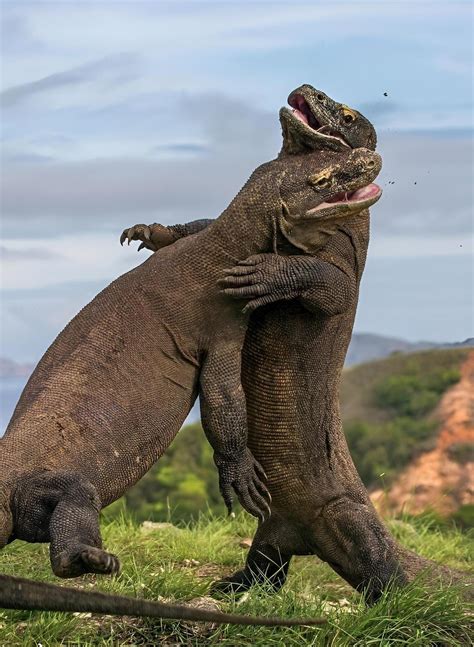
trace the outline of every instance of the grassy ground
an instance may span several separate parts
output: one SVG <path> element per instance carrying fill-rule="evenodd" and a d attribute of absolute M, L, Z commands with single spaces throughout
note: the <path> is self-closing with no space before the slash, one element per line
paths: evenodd
<path fill-rule="evenodd" d="M 94 617 L 89 614 L 66 615 L 62 614 L 0 611 L 0 646 L 29 645 L 81 645 L 252 645 L 256 647 L 315 645 L 335 646 L 376 645 L 468 645 L 473 620 L 455 589 L 428 591 L 419 583 L 386 597 L 370 609 L 365 608 L 359 596 L 324 564 L 315 558 L 307 557 L 293 560 L 287 585 L 277 595 L 269 595 L 264 588 L 254 589 L 241 600 L 227 599 L 218 603 L 222 610 L 258 615 L 301 616 L 327 616 L 328 622 L 324 628 L 274 628 L 165 624 L 144 619 Z M 188 527 L 178 528 L 170 525 L 156 530 L 147 530 L 127 519 L 103 521 L 103 533 L 106 546 L 121 558 L 123 569 L 121 575 L 115 578 L 89 576 L 66 582 L 81 587 L 153 599 L 184 602 L 206 595 L 210 582 L 233 571 L 244 563 L 246 550 L 239 543 L 254 533 L 254 522 L 243 513 L 233 520 L 205 517 Z M 469 570 L 469 555 L 474 555 L 472 538 L 455 530 L 440 530 L 423 520 L 391 522 L 392 531 L 407 546 L 426 556 L 456 568 Z M 49 568 L 47 546 L 16 542 L 0 553 L 0 572 L 44 580 L 55 580 Z"/>

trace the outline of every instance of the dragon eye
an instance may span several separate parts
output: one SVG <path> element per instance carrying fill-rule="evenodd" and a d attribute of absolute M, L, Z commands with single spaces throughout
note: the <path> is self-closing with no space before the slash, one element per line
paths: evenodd
<path fill-rule="evenodd" d="M 356 115 L 352 110 L 345 106 L 343 106 L 342 111 L 343 115 L 343 119 L 346 124 L 350 124 L 354 122 L 356 118 Z"/>
<path fill-rule="evenodd" d="M 308 179 L 310 184 L 316 187 L 321 189 L 330 186 L 331 182 L 331 176 L 329 175 L 323 175 L 325 176 L 318 175 L 314 175 L 309 178 Z"/>

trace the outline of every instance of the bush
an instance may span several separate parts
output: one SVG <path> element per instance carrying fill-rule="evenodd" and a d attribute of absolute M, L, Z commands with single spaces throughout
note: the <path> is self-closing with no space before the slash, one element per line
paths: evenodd
<path fill-rule="evenodd" d="M 378 407 L 391 409 L 393 413 L 403 416 L 412 416 L 416 418 L 422 417 L 434 409 L 440 398 L 447 388 L 459 381 L 460 375 L 458 369 L 444 369 L 440 367 L 427 374 L 423 374 L 416 363 L 412 362 L 409 366 L 409 373 L 389 376 L 376 385 L 374 393 L 375 402 Z"/>
<path fill-rule="evenodd" d="M 452 516 L 451 518 L 460 529 L 467 530 L 474 528 L 474 504 L 465 504 L 460 507 Z"/>
<path fill-rule="evenodd" d="M 410 462 L 426 441 L 432 437 L 437 425 L 435 421 L 417 420 L 405 417 L 400 417 L 386 423 L 378 424 L 370 424 L 358 421 L 347 425 L 345 431 L 348 443 L 354 462 L 363 481 L 368 486 L 374 485 L 381 476 L 389 480 L 394 474 Z"/>
<path fill-rule="evenodd" d="M 188 521 L 198 516 L 198 512 L 208 509 L 220 514 L 225 512 L 218 488 L 218 478 L 213 459 L 212 449 L 206 440 L 200 423 L 194 423 L 183 428 L 166 452 L 149 472 L 132 488 L 124 495 L 127 507 L 139 521 L 147 519 L 155 521 Z"/>

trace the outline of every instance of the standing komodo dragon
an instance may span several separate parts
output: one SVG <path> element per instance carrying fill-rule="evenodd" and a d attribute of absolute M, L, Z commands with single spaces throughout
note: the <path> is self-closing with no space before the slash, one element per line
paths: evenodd
<path fill-rule="evenodd" d="M 458 579 L 458 575 L 406 550 L 397 544 L 379 518 L 353 464 L 341 426 L 338 395 L 341 372 L 352 330 L 369 237 L 369 213 L 363 211 L 349 220 L 337 220 L 337 229 L 320 252 L 325 237 L 311 235 L 311 228 L 297 227 L 287 238 L 295 244 L 291 247 L 280 237 L 279 254 L 257 255 L 236 266 L 222 283 L 226 293 L 247 300 L 246 310 L 254 311 L 257 307 L 280 299 L 286 301 L 260 308 L 251 316 L 243 351 L 242 376 L 248 411 L 248 445 L 265 470 L 272 499 L 272 516 L 258 527 L 245 569 L 213 587 L 225 591 L 243 591 L 256 582 L 268 581 L 277 589 L 284 583 L 291 557 L 295 554 L 315 554 L 325 561 L 355 588 L 365 591 L 367 599 L 373 602 L 393 577 L 402 583 L 428 567 L 449 581 Z M 341 146 L 375 148 L 376 136 L 373 127 L 360 113 L 334 101 L 311 86 L 305 85 L 290 93 L 289 102 L 294 110 L 282 109 L 283 148 L 280 156 L 312 150 Z M 213 222 L 203 220 L 166 228 L 160 225 L 137 225 L 125 231 L 120 240 L 140 239 L 145 247 L 154 250 Z M 320 172 L 320 184 L 331 183 L 331 177 L 323 167 Z"/>
<path fill-rule="evenodd" d="M 25 388 L 4 437 L 0 441 L 0 547 L 17 538 L 33 542 L 50 542 L 51 565 L 56 576 L 73 577 L 86 572 L 112 573 L 118 570 L 118 558 L 102 550 L 98 518 L 99 510 L 118 498 L 149 469 L 172 441 L 200 391 L 203 422 L 214 451 L 224 498 L 230 506 L 230 487 L 235 489 L 246 510 L 262 517 L 268 507 L 265 487 L 260 478 L 261 470 L 246 446 L 247 424 L 245 400 L 240 381 L 241 353 L 247 322 L 237 301 L 220 292 L 216 284 L 224 270 L 253 254 L 273 249 L 278 227 L 286 227 L 289 218 L 322 221 L 327 213 L 340 212 L 344 216 L 352 209 L 377 199 L 360 187 L 377 174 L 381 162 L 376 153 L 347 151 L 326 153 L 324 163 L 319 154 L 289 157 L 265 164 L 258 169 L 221 217 L 199 234 L 179 241 L 112 283 L 72 320 L 43 357 Z M 324 203 L 327 197 L 342 191 L 355 191 L 353 201 L 336 205 Z M 318 184 L 322 164 L 335 180 L 333 185 L 321 188 Z"/>

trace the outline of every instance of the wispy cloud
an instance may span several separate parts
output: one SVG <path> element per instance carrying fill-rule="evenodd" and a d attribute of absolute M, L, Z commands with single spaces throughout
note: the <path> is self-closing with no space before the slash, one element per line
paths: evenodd
<path fill-rule="evenodd" d="M 131 54 L 122 53 L 96 60 L 83 65 L 49 75 L 31 82 L 20 84 L 6 89 L 0 93 L 1 108 L 10 108 L 37 95 L 68 86 L 99 80 L 123 80 L 124 76 L 123 63 L 130 65 Z"/>
<path fill-rule="evenodd" d="M 0 246 L 0 260 L 9 263 L 22 263 L 25 261 L 30 261 L 34 262 L 39 261 L 48 261 L 63 258 L 63 256 L 57 252 L 47 248 L 36 247 L 25 247 L 23 242 L 21 247 L 12 247 Z"/>

